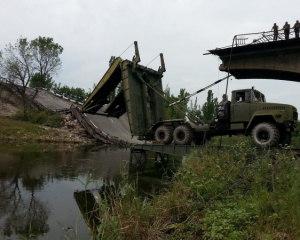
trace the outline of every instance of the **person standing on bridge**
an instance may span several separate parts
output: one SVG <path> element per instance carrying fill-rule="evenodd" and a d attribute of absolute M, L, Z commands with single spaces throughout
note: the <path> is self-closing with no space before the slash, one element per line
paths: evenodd
<path fill-rule="evenodd" d="M 287 40 L 289 39 L 290 29 L 290 23 L 289 25 L 287 21 L 283 27 L 286 41 Z"/>
<path fill-rule="evenodd" d="M 272 29 L 274 33 L 273 40 L 273 41 L 277 41 L 278 33 L 278 26 L 276 24 L 275 22 L 271 30 L 272 32 Z"/>
<path fill-rule="evenodd" d="M 297 20 L 293 27 L 295 32 L 295 37 L 298 38 L 299 38 L 299 32 L 300 24 L 298 20 Z"/>

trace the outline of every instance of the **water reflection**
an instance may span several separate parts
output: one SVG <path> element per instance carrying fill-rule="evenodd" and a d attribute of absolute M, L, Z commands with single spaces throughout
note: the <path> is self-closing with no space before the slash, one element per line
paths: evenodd
<path fill-rule="evenodd" d="M 75 149 L 62 152 L 43 152 L 9 153 L 2 151 L 0 155 L 0 239 L 15 239 L 24 237 L 34 239 L 62 239 L 66 238 L 91 239 L 86 223 L 91 217 L 83 218 L 84 213 L 90 212 L 95 203 L 87 204 L 88 201 L 95 201 L 95 191 L 103 190 L 104 182 L 108 185 L 117 185 L 121 180 L 120 173 L 125 174 L 131 173 L 128 179 L 135 180 L 137 175 L 139 180 L 138 189 L 141 193 L 157 191 L 161 186 L 160 180 L 162 176 L 168 177 L 168 172 L 153 163 L 156 156 L 149 154 L 147 164 L 130 164 L 130 150 L 106 147 L 92 147 L 94 148 Z M 99 223 L 94 220 L 88 224 L 94 226 Z"/>

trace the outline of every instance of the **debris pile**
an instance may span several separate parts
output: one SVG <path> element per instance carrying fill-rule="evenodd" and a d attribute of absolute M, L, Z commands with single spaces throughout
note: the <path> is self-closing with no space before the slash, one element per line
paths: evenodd
<path fill-rule="evenodd" d="M 66 114 L 68 115 L 62 115 L 63 120 L 64 122 L 64 126 L 58 129 L 55 130 L 59 132 L 59 133 L 64 139 L 68 139 L 70 141 L 86 143 L 90 143 L 95 142 L 94 138 L 90 136 L 77 120 L 78 119 L 72 118 L 74 117 L 70 114 Z"/>

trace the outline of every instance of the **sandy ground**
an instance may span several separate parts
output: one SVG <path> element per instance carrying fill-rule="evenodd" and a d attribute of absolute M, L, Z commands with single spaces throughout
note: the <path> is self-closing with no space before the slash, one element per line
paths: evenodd
<path fill-rule="evenodd" d="M 16 97 L 16 96 L 6 89 L 0 86 L 0 117 L 10 117 L 14 114 L 15 114 L 18 109 L 22 106 L 22 103 L 20 99 Z"/>

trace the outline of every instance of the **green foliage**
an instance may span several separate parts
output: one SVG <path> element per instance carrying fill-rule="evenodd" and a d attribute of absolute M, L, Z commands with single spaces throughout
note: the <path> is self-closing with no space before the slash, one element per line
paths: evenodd
<path fill-rule="evenodd" d="M 38 111 L 34 109 L 31 109 L 31 110 L 27 112 L 27 121 L 36 124 L 38 124 L 51 127 L 56 128 L 63 126 L 63 120 L 60 114 L 56 114 L 52 113 L 49 111 Z M 24 118 L 22 109 L 20 109 L 13 117 L 13 119 L 18 120 L 23 120 Z"/>
<path fill-rule="evenodd" d="M 73 99 L 75 99 L 79 102 L 83 101 L 87 98 L 88 94 L 83 88 L 75 88 L 71 87 L 71 89 L 69 86 L 65 85 L 62 87 L 61 88 L 61 83 L 57 84 L 58 83 L 54 83 L 52 89 L 59 94 L 63 94 L 67 96 L 69 96 Z"/>
<path fill-rule="evenodd" d="M 164 92 L 165 97 L 169 101 L 165 101 L 166 113 L 166 119 L 185 119 L 188 109 L 188 99 L 184 100 L 177 104 L 173 106 L 169 107 L 169 103 L 172 103 L 189 95 L 189 93 L 183 88 L 181 88 L 179 93 L 177 97 L 176 97 L 172 94 L 170 94 L 170 89 L 167 85 Z"/>
<path fill-rule="evenodd" d="M 177 176 L 178 180 L 183 182 L 190 190 L 189 194 L 192 200 L 198 203 L 198 207 L 202 209 L 203 217 L 202 228 L 206 239 L 265 239 L 265 236 L 271 236 L 271 239 L 277 239 L 277 236 L 287 236 L 287 239 L 294 239 L 290 236 L 299 237 L 300 232 L 296 229 L 300 222 L 300 205 L 296 202 L 300 195 L 296 189 L 300 184 L 299 170 L 298 165 L 295 159 L 289 151 L 281 152 L 274 150 L 272 152 L 265 150 L 260 153 L 256 152 L 256 149 L 250 147 L 242 141 L 230 150 L 207 154 L 203 153 L 200 156 L 201 162 L 194 157 L 190 158 L 188 163 L 178 172 Z"/>
<path fill-rule="evenodd" d="M 97 239 L 245 239 L 300 239 L 299 227 L 300 223 L 300 170 L 299 163 L 288 149 L 284 150 L 268 149 L 258 151 L 240 138 L 237 144 L 232 147 L 217 151 L 213 148 L 203 148 L 189 156 L 175 175 L 173 184 L 165 194 L 157 196 L 153 195 L 150 199 L 138 197 L 133 185 L 125 185 L 117 191 L 110 195 L 109 201 L 101 201 L 99 209 L 101 216 L 101 223 L 98 230 L 100 234 Z"/>
<path fill-rule="evenodd" d="M 46 126 L 54 128 L 58 128 L 63 126 L 64 124 L 63 120 L 60 114 L 50 114 L 47 119 L 45 123 L 43 124 Z"/>
<path fill-rule="evenodd" d="M 204 103 L 202 107 L 203 116 L 202 120 L 205 122 L 210 121 L 214 119 L 215 107 L 217 104 L 217 98 L 213 98 L 213 94 L 212 90 L 209 90 L 208 93 L 207 98 L 207 102 Z"/>
<path fill-rule="evenodd" d="M 41 73 L 35 73 L 30 80 L 29 88 L 30 87 L 34 88 L 36 87 L 40 87 L 49 89 L 52 88 L 52 87 L 54 83 L 52 80 L 52 78 L 48 73 L 45 77 L 40 74 Z"/>
<path fill-rule="evenodd" d="M 188 120 L 199 122 L 201 122 L 203 118 L 200 105 L 197 104 L 197 96 L 194 103 L 191 99 L 189 110 L 188 108 L 188 116 L 186 116 L 190 119 Z"/>
<path fill-rule="evenodd" d="M 252 206 L 246 203 L 226 201 L 222 202 L 215 201 L 205 212 L 205 216 L 202 223 L 202 229 L 204 233 L 204 239 L 214 240 L 223 239 L 250 239 L 254 238 L 253 231 L 255 234 L 255 228 L 258 225 L 254 222 L 258 219 Z M 248 209 L 244 208 L 247 207 Z"/>
<path fill-rule="evenodd" d="M 179 103 L 173 106 L 169 107 L 169 104 L 177 101 L 186 97 L 190 95 L 185 89 L 180 89 L 180 92 L 177 97 L 170 93 L 170 89 L 167 84 L 165 89 L 164 94 L 167 100 L 165 101 L 166 113 L 166 119 L 185 119 L 186 116 L 190 121 L 199 122 L 203 121 L 204 122 L 210 121 L 214 119 L 215 107 L 218 103 L 218 99 L 213 97 L 212 89 L 208 91 L 207 100 L 202 106 L 198 105 L 197 100 L 197 96 L 194 103 L 191 99 L 189 107 L 188 105 L 190 99 L 185 99 Z"/>
<path fill-rule="evenodd" d="M 58 84 L 54 82 L 52 86 L 52 90 L 54 90 L 54 92 L 59 92 L 59 90 L 61 87 L 61 83 L 58 83 Z"/>
<path fill-rule="evenodd" d="M 60 59 L 59 56 L 63 51 L 63 47 L 56 43 L 54 43 L 53 38 L 47 37 L 43 37 L 39 36 L 39 37 L 31 41 L 30 45 L 31 51 L 32 56 L 34 60 L 34 67 L 35 71 L 40 73 L 40 74 L 44 79 L 48 76 L 52 76 L 50 75 L 55 74 L 60 70 L 62 64 Z"/>

